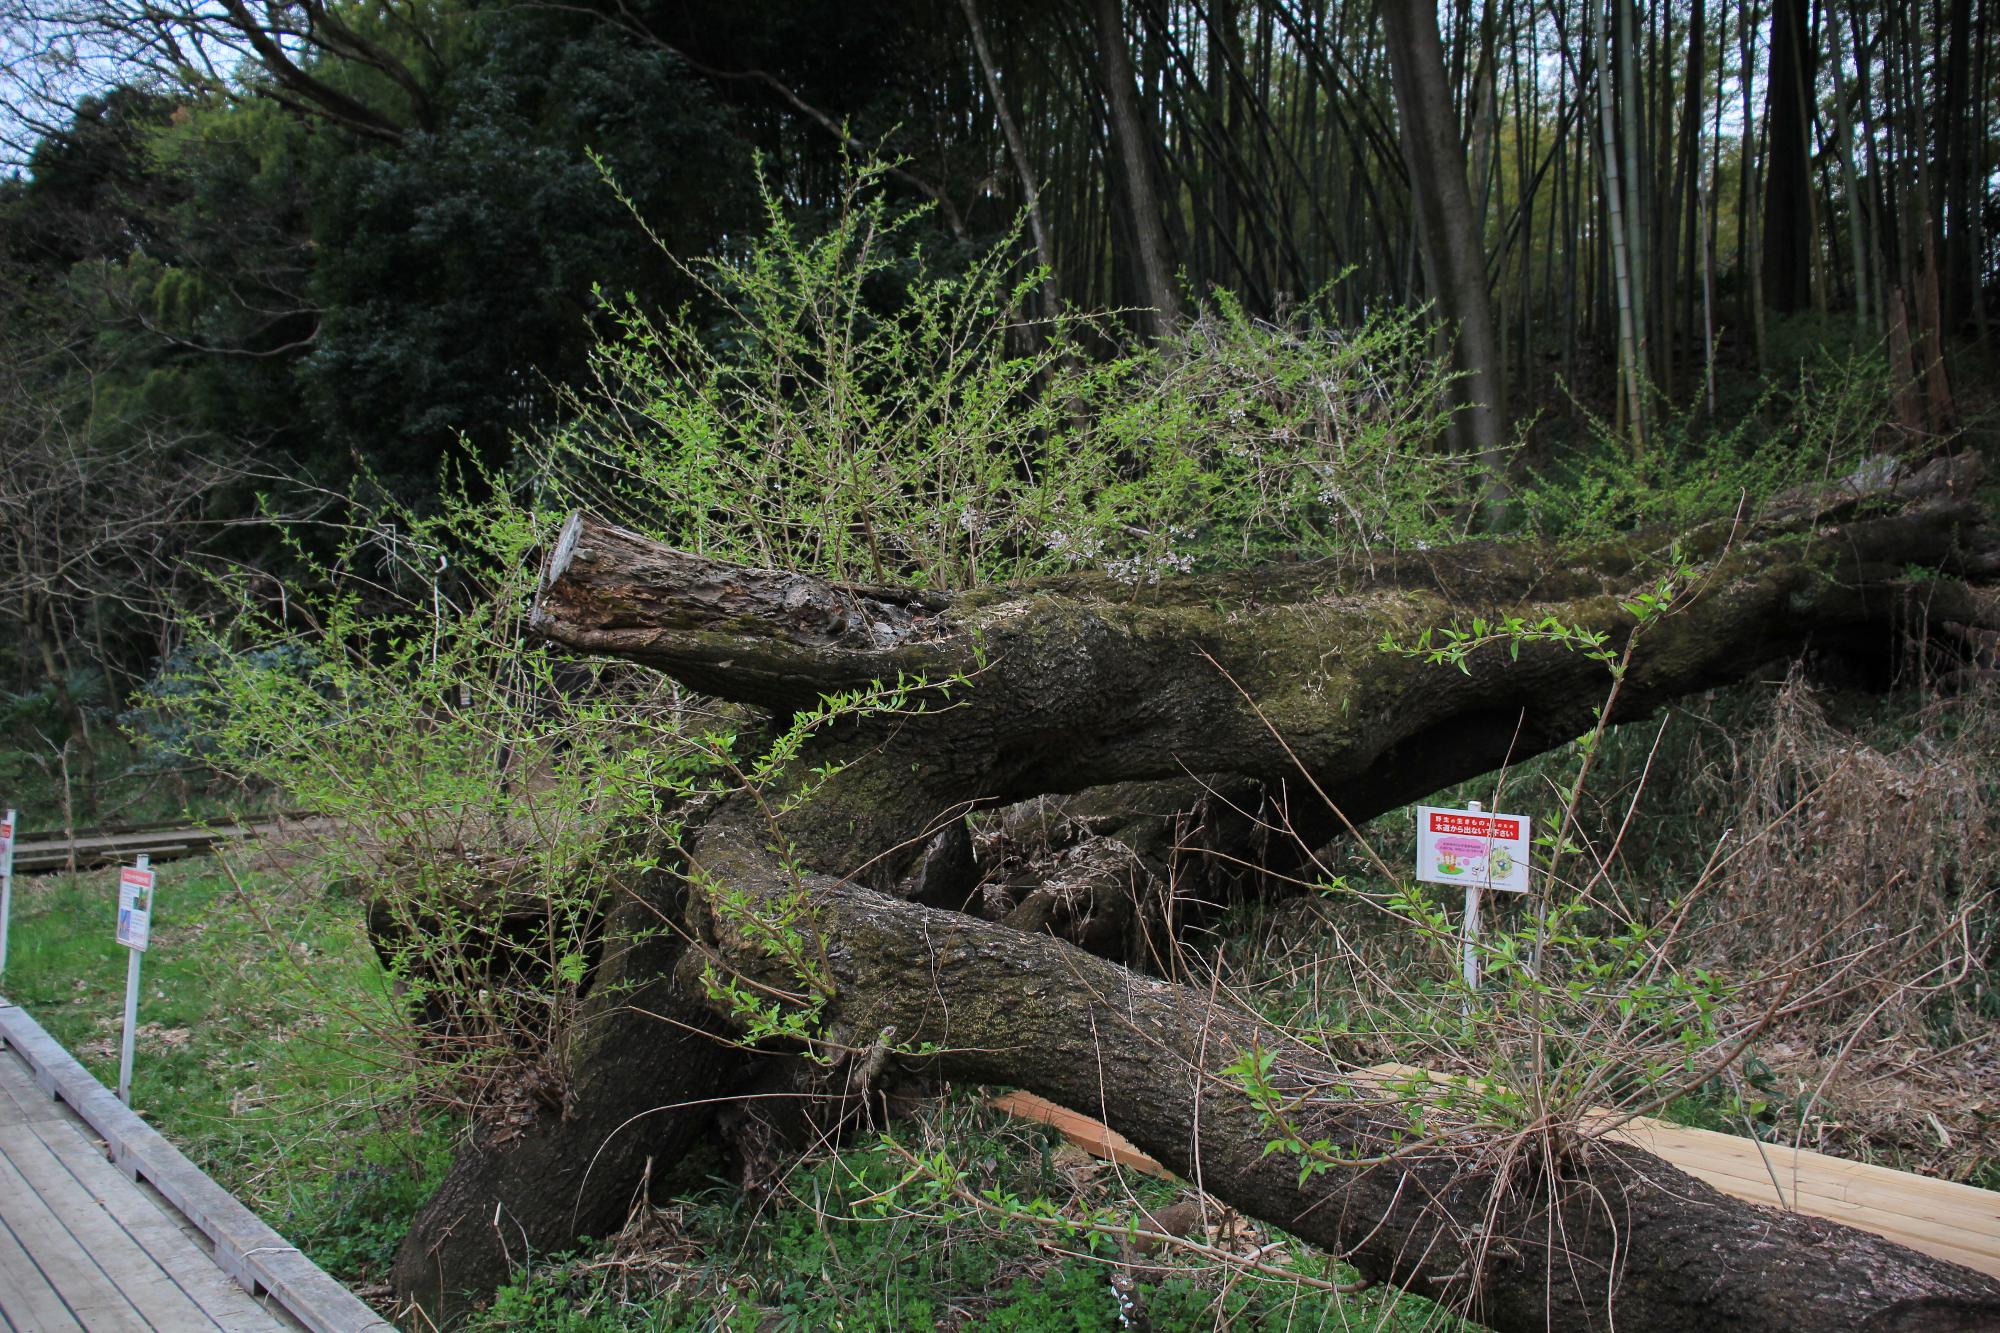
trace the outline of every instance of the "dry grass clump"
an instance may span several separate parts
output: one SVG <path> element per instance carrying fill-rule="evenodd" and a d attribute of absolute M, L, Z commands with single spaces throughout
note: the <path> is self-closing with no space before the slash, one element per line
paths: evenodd
<path fill-rule="evenodd" d="M 1773 695 L 1768 721 L 1740 749 L 1731 787 L 1739 794 L 1731 848 L 1725 848 L 1698 947 L 1718 965 L 1740 973 L 1796 977 L 1791 993 L 1755 1052 L 1756 1083 L 1785 1127 L 1811 1144 L 1849 1152 L 1885 1152 L 1943 1174 L 1963 1176 L 2000 1157 L 2000 1030 L 1990 976 L 1996 950 L 1996 884 L 2000 881 L 2000 806 L 1993 797 L 2000 752 L 2000 702 L 1989 688 L 1929 703 L 1900 736 L 1866 739 L 1831 723 L 1822 700 L 1795 674 Z"/>
<path fill-rule="evenodd" d="M 1333 1037 L 1351 1060 L 1418 1066 L 1497 1090 L 1495 1104 L 1465 1108 L 1510 1123 L 1604 1107 L 1655 1115 L 1672 1103 L 1712 1125 L 1957 1178 L 1979 1178 L 2000 1162 L 2000 1007 L 1992 988 L 2000 941 L 2000 696 L 1989 690 L 1853 711 L 1853 722 L 1796 672 L 1774 689 L 1734 691 L 1608 738 L 1581 801 L 1560 883 L 1487 905 L 1482 1005 L 1469 1010 L 1459 983 L 1457 895 L 1404 890 L 1413 856 L 1408 814 L 1389 815 L 1366 829 L 1380 861 L 1343 842 L 1319 854 L 1329 892 L 1261 904 L 1239 916 L 1226 985 L 1300 1033 Z M 1537 831 L 1550 831 L 1578 759 L 1560 752 L 1518 767 L 1496 798 L 1493 777 L 1432 800 L 1480 799 L 1537 816 Z"/>
<path fill-rule="evenodd" d="M 571 810 L 537 808 L 531 795 L 503 813 L 480 804 L 373 810 L 370 818 L 308 818 L 286 822 L 273 835 L 237 850 L 230 864 L 243 907 L 267 923 L 280 923 L 303 905 L 334 895 L 357 904 L 371 946 L 385 971 L 386 991 L 355 1016 L 395 1094 L 488 1119 L 506 1133 L 544 1110 L 561 1109 L 567 1090 L 567 1031 L 577 1005 L 576 985 L 562 983 L 587 971 L 597 951 L 606 877 L 589 859 L 590 840 Z"/>
<path fill-rule="evenodd" d="M 1968 976 L 1972 919 L 1989 897 L 2000 858 L 1996 808 L 1988 790 L 2000 725 L 1988 696 L 1959 696 L 1926 709 L 1923 728 L 1899 745 L 1881 749 L 1830 724 L 1820 701 L 1796 674 L 1772 698 L 1769 721 L 1741 752 L 1733 850 L 1728 848 L 1705 941 L 1721 960 L 1766 969 L 1808 967 L 1810 986 L 1801 997 L 1800 1013 L 1841 1026 L 1861 1012 L 1905 1024 Z"/>

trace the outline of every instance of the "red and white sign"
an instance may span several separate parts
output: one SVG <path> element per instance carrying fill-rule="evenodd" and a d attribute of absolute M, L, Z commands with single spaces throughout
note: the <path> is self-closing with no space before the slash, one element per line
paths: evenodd
<path fill-rule="evenodd" d="M 1527 892 L 1529 885 L 1531 819 L 1527 816 L 1418 806 L 1417 880 L 1428 882 L 1458 884 L 1511 892 Z"/>
<path fill-rule="evenodd" d="M 151 869 L 121 868 L 119 887 L 119 901 L 116 936 L 117 944 L 142 952 L 148 948 L 150 933 L 150 914 L 156 875 Z"/>
<path fill-rule="evenodd" d="M 5 818 L 0 818 L 0 864 L 8 863 L 11 857 L 14 834 L 14 814 L 10 810 Z"/>

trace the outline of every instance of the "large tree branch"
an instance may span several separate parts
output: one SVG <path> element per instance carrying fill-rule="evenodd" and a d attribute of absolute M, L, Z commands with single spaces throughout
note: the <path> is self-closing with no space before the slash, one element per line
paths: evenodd
<path fill-rule="evenodd" d="M 1017 1085 L 1098 1115 L 1172 1169 L 1228 1203 L 1343 1256 L 1367 1275 L 1446 1301 L 1466 1301 L 1474 1316 L 1501 1330 L 1577 1330 L 1619 1325 L 1657 1331 L 1961 1328 L 1968 1313 L 2000 1314 L 2000 1283 L 1865 1233 L 1727 1198 L 1649 1154 L 1554 1125 L 1412 1136 L 1409 1113 L 1330 1043 L 1309 1045 L 1203 992 L 1142 976 L 1050 938 L 885 897 L 827 876 L 808 879 L 811 908 L 786 920 L 827 968 L 824 1018 L 831 1032 L 859 1044 L 886 1033 L 906 1050 L 935 1043 L 937 1069 L 951 1078 Z M 704 836 L 697 856 L 706 875 L 773 908 L 795 901 L 796 882 L 778 868 L 752 821 L 723 821 Z M 1230 1067 L 1251 1051 L 1267 1052 L 1300 1140 L 1329 1140 L 1334 1167 L 1302 1179 L 1295 1156 L 1264 1153 L 1273 1125 Z M 708 935 L 723 964 L 779 992 L 801 985 L 740 914 L 709 915 Z"/>
<path fill-rule="evenodd" d="M 965 682 L 948 710 L 864 726 L 857 754 L 893 739 L 900 761 L 936 759 L 922 784 L 940 803 L 1001 802 L 1128 781 L 1222 772 L 1268 781 L 1304 770 L 1355 821 L 1495 767 L 1555 747 L 1589 728 L 1610 684 L 1606 666 L 1554 636 L 1500 636 L 1451 670 L 1380 648 L 1385 639 L 1412 645 L 1430 631 L 1512 618 L 1600 634 L 1617 650 L 1638 624 L 1631 606 L 1669 579 L 1678 608 L 1651 626 L 1618 702 L 1621 721 L 1814 646 L 1888 658 L 1894 625 L 1926 616 L 1971 623 L 1989 618 L 1981 595 L 1957 577 L 1991 571 L 1998 547 L 1983 510 L 1968 497 L 1977 468 L 1969 461 L 1937 463 L 1892 490 L 1877 485 L 1783 503 L 1753 523 L 1719 522 L 1684 533 L 1652 533 L 1582 549 L 1488 542 L 1342 564 L 1323 562 L 1187 578 L 1137 589 L 1097 576 L 1070 576 L 957 595 L 837 585 L 800 573 L 749 569 L 679 552 L 579 515 L 548 562 L 533 628 L 554 641 L 647 663 L 705 691 L 771 707 L 804 708 L 825 693 L 901 678 Z M 935 811 L 927 811 L 891 841 L 915 835 Z"/>

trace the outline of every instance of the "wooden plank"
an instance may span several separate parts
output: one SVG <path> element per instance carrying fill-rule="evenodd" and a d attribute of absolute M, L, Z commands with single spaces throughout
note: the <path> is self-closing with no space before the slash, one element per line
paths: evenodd
<path fill-rule="evenodd" d="M 65 1333 L 83 1328 L 5 1222 L 0 1219 L 0 1316 L 10 1328 L 37 1333 Z"/>
<path fill-rule="evenodd" d="M 1094 1119 L 1069 1110 L 1031 1093 L 1016 1091 L 991 1099 L 989 1105 L 1010 1115 L 1048 1125 L 1070 1142 L 1095 1156 L 1153 1176 L 1171 1178 L 1172 1173 L 1120 1134 Z"/>
<path fill-rule="evenodd" d="M 1995 1250 L 2000 1253 L 2000 1193 L 1837 1158 L 1787 1145 L 1773 1145 L 1701 1129 L 1648 1120 L 1635 1122 L 1616 1132 L 1618 1137 L 1680 1163 L 1761 1188 L 1761 1201 L 1779 1205 L 1799 1196 L 1961 1227 L 1992 1237 Z"/>
<path fill-rule="evenodd" d="M 1913 1248 L 2000 1277 L 2000 1195 L 1971 1187 L 1757 1141 L 1640 1117 L 1613 1131 L 1614 1136 L 1651 1152 L 1724 1193 L 1763 1206 L 1785 1207 L 1873 1232 Z M 1354 1072 L 1357 1086 L 1374 1082 L 1387 1096 L 1399 1095 L 1395 1083 L 1419 1080 L 1443 1084 L 1455 1081 L 1451 1077 L 1403 1065 L 1385 1064 Z M 1589 1113 L 1589 1119 L 1613 1118 L 1616 1113 L 1601 1109 Z M 1782 1200 L 1770 1177 L 1775 1169 L 1784 1191 Z"/>
<path fill-rule="evenodd" d="M 16 1168 L 9 1157 L 0 1152 L 0 1217 L 79 1322 L 96 1333 L 153 1333 L 152 1328 L 121 1289 L 116 1280 L 77 1239 Z"/>
<path fill-rule="evenodd" d="M 1657 1155 L 1722 1192 L 1764 1206 L 1782 1207 L 1874 1232 L 1912 1248 L 2000 1277 L 2000 1218 L 1958 1208 L 1938 1216 L 1924 1216 L 1917 1203 L 1905 1198 L 1888 1207 L 1839 1196 L 1837 1183 L 1831 1184 L 1819 1173 L 1829 1165 L 1838 1169 L 1865 1166 L 1802 1151 L 1790 1167 L 1774 1160 L 1785 1188 L 1785 1202 L 1780 1204 L 1769 1174 L 1754 1163 L 1755 1143 L 1738 1139 L 1744 1150 L 1724 1158 L 1704 1144 L 1689 1145 L 1669 1135 L 1653 1136 L 1648 1125 L 1637 1125 L 1635 1133 L 1619 1130 L 1617 1136 Z M 1912 1182 L 1929 1185 L 1946 1184 L 1910 1176 Z M 1882 1167 L 1873 1169 L 1887 1176 L 1905 1176 Z M 1793 1156 L 1791 1149 L 1781 1150 L 1786 1159 Z M 1974 1194 L 1992 1193 L 1959 1187 Z"/>
<path fill-rule="evenodd" d="M 1675 1144 L 1676 1150 L 1714 1156 L 1719 1162 L 1741 1160 L 1752 1164 L 1764 1175 L 1763 1161 L 1769 1160 L 1783 1184 L 1789 1172 L 1803 1182 L 1857 1201 L 1885 1208 L 1908 1206 L 1916 1216 L 1934 1216 L 1941 1211 L 1985 1224 L 2000 1222 L 2000 1193 L 1904 1172 L 1874 1164 L 1851 1161 L 1784 1144 L 1763 1144 L 1760 1155 L 1757 1142 L 1709 1130 L 1645 1120 L 1641 1132 L 1655 1140 Z"/>
<path fill-rule="evenodd" d="M 192 826 L 181 824 L 123 829 L 77 830 L 74 837 L 46 834 L 23 837 L 16 845 L 17 854 L 76 851 L 83 852 L 146 846 L 150 843 L 169 844 L 211 845 L 224 840 L 251 836 L 274 825 L 227 822 L 208 826 Z"/>
<path fill-rule="evenodd" d="M 81 1248 L 87 1252 L 147 1324 L 155 1328 L 201 1330 L 219 1327 L 165 1270 L 155 1254 L 131 1234 L 110 1209 L 107 1198 L 136 1192 L 132 1184 L 112 1170 L 109 1191 L 90 1187 L 63 1163 L 45 1139 L 24 1125 L 0 1125 L 0 1154 L 44 1201 Z M 75 1139 L 75 1131 L 64 1125 L 55 1127 Z"/>
<path fill-rule="evenodd" d="M 219 1186 L 93 1078 L 18 1007 L 0 1004 L 0 1038 L 16 1048 L 36 1069 L 38 1081 L 53 1082 L 58 1093 L 106 1143 L 115 1164 L 128 1175 L 148 1181 L 176 1208 L 215 1243 L 214 1260 L 249 1291 L 269 1291 L 283 1310 L 313 1333 L 394 1333 L 394 1327 L 342 1287 Z"/>
<path fill-rule="evenodd" d="M 183 1218 L 143 1180 L 130 1182 L 137 1208 L 145 1208 L 145 1235 L 158 1238 L 149 1243 L 149 1249 L 208 1317 L 225 1333 L 300 1333 L 303 1327 L 270 1296 L 254 1294 L 216 1264 L 209 1240 Z M 177 1244 L 179 1249 L 165 1248 Z"/>
<path fill-rule="evenodd" d="M 1657 1155 L 1726 1194 L 1765 1206 L 1784 1207 L 1866 1230 L 1991 1275 L 2000 1276 L 2000 1194 L 1863 1163 L 1641 1117 L 1612 1132 L 1614 1136 Z M 1450 1077 L 1404 1065 L 1386 1064 L 1355 1072 L 1357 1085 L 1375 1081 L 1387 1095 L 1396 1095 L 1395 1081 L 1453 1082 Z M 1601 1109 L 1588 1114 L 1591 1119 L 1615 1118 L 1615 1112 Z M 1770 1177 L 1775 1169 L 1784 1191 L 1782 1200 Z"/>
<path fill-rule="evenodd" d="M 184 1323 L 159 1323 L 162 1329 L 217 1327 L 237 1333 L 281 1333 L 294 1326 L 263 1306 L 219 1267 L 203 1242 L 191 1235 L 164 1210 L 165 1202 L 153 1200 L 145 1186 L 125 1178 L 74 1128 L 68 1145 L 50 1145 L 59 1160 L 96 1192 L 107 1214 L 132 1244 L 141 1248 L 196 1313 L 184 1316 Z"/>
<path fill-rule="evenodd" d="M 113 1231 L 87 1231 L 79 1237 L 101 1260 L 115 1252 L 143 1256 L 138 1272 L 128 1263 L 105 1264 L 149 1320 L 161 1329 L 230 1329 L 244 1333 L 277 1333 L 298 1327 L 260 1304 L 217 1265 L 203 1238 L 200 1245 L 149 1196 L 147 1188 L 113 1168 L 80 1124 L 64 1113 L 64 1119 L 0 1127 L 0 1142 L 18 1162 L 29 1156 L 20 1136 L 29 1132 L 68 1179 L 68 1185 L 52 1173 L 23 1172 L 46 1199 L 56 1201 L 74 1232 L 79 1214 L 99 1208 Z M 0 1057 L 0 1067 L 19 1066 L 15 1056 Z"/>
<path fill-rule="evenodd" d="M 0 1120 L 22 1122 L 53 1120 L 62 1121 L 65 1113 L 60 1103 L 34 1081 L 24 1064 L 16 1058 L 0 1058 Z"/>
<path fill-rule="evenodd" d="M 44 831 L 16 843 L 16 873 L 43 873 L 67 868 L 72 858 L 80 870 L 128 860 L 138 852 L 146 852 L 158 861 L 208 851 L 223 843 L 280 835 L 292 830 L 325 825 L 323 817 L 300 812 L 248 823 L 232 822 L 196 827 L 173 821 L 160 823 L 75 829 L 69 836 Z"/>
<path fill-rule="evenodd" d="M 192 828 L 185 816 L 171 819 L 77 826 L 66 830 L 58 828 L 44 828 L 21 831 L 22 844 L 35 841 L 49 841 L 60 842 L 72 837 L 77 839 L 110 838 L 151 833 L 172 832 Z M 251 819 L 252 827 L 272 822 L 309 820 L 317 817 L 309 812 L 282 812 L 265 820 Z M 238 827 L 243 821 L 229 820 L 210 826 L 218 828 Z"/>
<path fill-rule="evenodd" d="M 123 1243 L 139 1246 L 197 1313 L 192 1316 L 182 1313 L 176 1322 L 159 1322 L 162 1328 L 218 1327 L 234 1333 L 272 1333 L 292 1327 L 257 1302 L 216 1265 L 203 1237 L 200 1242 L 163 1210 L 164 1201 L 155 1202 L 143 1185 L 130 1180 L 109 1164 L 98 1144 L 86 1138 L 81 1127 L 66 1119 L 18 1126 L 16 1133 L 34 1133 L 58 1165 L 102 1207 L 121 1232 Z M 35 1182 L 47 1194 L 61 1184 Z"/>
<path fill-rule="evenodd" d="M 170 861 L 210 850 L 216 845 L 216 840 L 196 841 L 179 839 L 120 841 L 94 848 L 46 845 L 17 853 L 14 869 L 17 874 L 39 874 L 67 869 L 73 861 L 79 872 L 128 861 L 142 852 L 155 861 Z"/>
<path fill-rule="evenodd" d="M 143 851 L 159 861 L 208 851 L 222 844 L 276 834 L 287 826 L 282 820 L 249 823 L 229 822 L 200 827 L 171 823 L 76 830 L 72 836 L 43 834 L 25 838 L 16 844 L 15 868 L 18 873 L 38 873 L 65 868 L 73 859 L 80 870 L 126 860 Z"/>

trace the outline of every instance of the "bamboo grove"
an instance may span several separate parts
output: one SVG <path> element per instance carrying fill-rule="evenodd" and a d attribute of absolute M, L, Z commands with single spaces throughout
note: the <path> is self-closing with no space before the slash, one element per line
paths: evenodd
<path fill-rule="evenodd" d="M 756 225 L 751 159 L 801 211 L 835 207 L 845 162 L 890 155 L 895 189 L 933 209 L 941 254 L 1023 227 L 1023 263 L 1046 267 L 1039 306 L 1123 310 L 1131 332 L 1152 334 L 1224 288 L 1254 316 L 1307 309 L 1337 325 L 1386 306 L 1432 306 L 1496 418 L 1482 438 L 1586 404 L 1641 453 L 1654 416 L 1727 408 L 1732 373 L 1790 369 L 1828 337 L 1885 349 L 1904 384 L 1904 425 L 1935 432 L 1953 424 L 1944 349 L 1985 334 L 1996 276 L 1994 0 L 1475 0 L 897 0 L 862 12 L 824 0 L 752 6 L 649 0 L 506 6 L 474 0 L 220 0 L 0 0 L 15 180 L 5 183 L 9 265 L 95 264 L 105 306 L 137 336 L 119 355 L 263 384 L 234 400 L 304 398 L 322 428 L 309 440 L 282 404 L 237 433 L 312 453 L 430 459 L 462 437 L 491 453 L 554 410 L 550 386 L 573 382 L 587 350 L 592 281 L 669 309 L 689 294 L 639 241 L 589 164 L 598 153 L 677 254 L 725 253 Z M 451 192 L 480 196 L 450 228 L 435 221 Z M 282 152 L 299 168 L 274 190 L 256 174 Z M 138 147 L 133 122 L 180 141 L 166 152 Z M 156 183 L 167 170 L 207 184 L 211 197 Z"/>
<path fill-rule="evenodd" d="M 1715 405 L 1714 363 L 1758 366 L 1784 354 L 1773 327 L 1800 314 L 1852 320 L 1857 339 L 1898 343 L 1918 368 L 1938 362 L 1942 337 L 1986 331 L 1993 264 L 1990 176 L 1995 109 L 1990 3 L 1888 5 L 1789 0 L 1546 3 L 1488 0 L 1439 6 L 1446 92 L 1465 155 L 1463 166 L 1415 156 L 1391 84 L 1394 6 L 1258 0 L 1092 0 L 1094 24 L 1065 12 L 961 3 L 970 24 L 987 29 L 988 68 L 943 59 L 917 123 L 961 125 L 1008 201 L 1042 209 L 1059 291 L 1070 301 L 1172 307 L 1177 295 L 1148 276 L 1148 233 L 1158 219 L 1169 266 L 1192 291 L 1223 285 L 1260 312 L 1278 312 L 1335 279 L 1334 306 L 1350 319 L 1374 303 L 1423 301 L 1437 286 L 1425 273 L 1411 180 L 1466 172 L 1508 396 L 1529 404 L 1574 385 L 1643 409 L 1621 412 L 1639 449 L 1647 403 Z M 1127 136 L 1145 142 L 1151 173 L 1122 169 Z M 1949 398 L 1933 394 L 1923 425 L 1948 425 Z"/>

